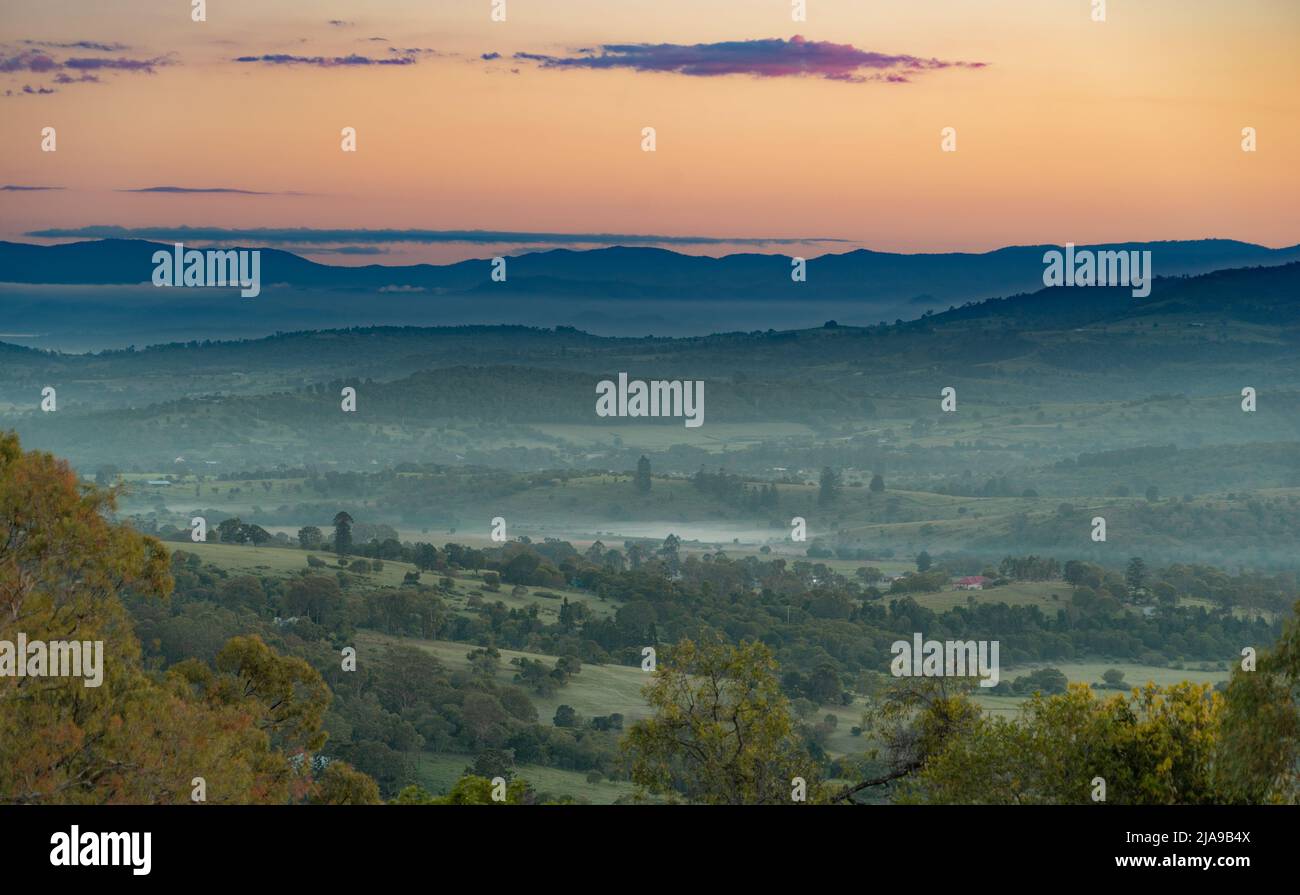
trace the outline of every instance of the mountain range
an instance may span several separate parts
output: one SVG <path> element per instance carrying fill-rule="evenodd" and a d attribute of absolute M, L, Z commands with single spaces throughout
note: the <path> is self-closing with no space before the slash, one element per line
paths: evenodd
<path fill-rule="evenodd" d="M 982 253 L 886 253 L 863 249 L 809 259 L 807 281 L 795 283 L 791 277 L 791 256 L 776 254 L 733 254 L 718 258 L 683 254 L 659 248 L 618 246 L 584 251 L 561 249 L 526 253 L 508 258 L 506 282 L 492 282 L 488 258 L 447 264 L 335 266 L 318 263 L 283 250 L 262 248 L 262 282 L 304 288 L 371 290 L 385 287 L 419 289 L 441 294 L 505 291 L 568 297 L 644 300 L 689 296 L 742 299 L 789 299 L 808 295 L 845 301 L 955 303 L 1035 290 L 1042 285 L 1043 254 L 1056 246 L 1012 246 Z M 109 239 L 47 246 L 0 241 L 0 282 L 39 284 L 121 285 L 150 283 L 154 251 L 171 251 L 172 245 L 140 240 Z M 1277 264 L 1300 260 L 1300 245 L 1276 249 L 1230 240 L 1197 240 L 1079 246 L 1096 250 L 1152 251 L 1157 276 L 1189 275 L 1225 268 Z"/>
<path fill-rule="evenodd" d="M 860 250 L 808 259 L 805 282 L 792 281 L 792 259 L 786 255 L 735 254 L 713 259 L 654 248 L 616 247 L 584 251 L 560 249 L 508 257 L 505 282 L 492 281 L 490 258 L 445 265 L 341 266 L 322 264 L 280 249 L 260 249 L 261 295 L 244 300 L 234 288 L 155 288 L 151 282 L 154 252 L 172 250 L 169 244 L 135 240 L 108 239 L 46 246 L 0 241 L 0 340 L 36 347 L 80 351 L 206 339 L 248 339 L 285 331 L 376 326 L 439 326 L 511 324 L 539 327 L 571 325 L 592 333 L 614 336 L 693 336 L 732 331 L 803 329 L 831 320 L 857 327 L 911 318 L 972 302 L 1041 290 L 1046 246 L 1016 246 L 983 253 L 897 254 Z M 1156 277 L 1181 277 L 1234 268 L 1280 265 L 1300 260 L 1300 246 L 1272 249 L 1229 239 L 1097 245 L 1096 250 L 1150 251 Z M 1075 293 L 1069 289 L 1060 301 L 1086 306 Z"/>

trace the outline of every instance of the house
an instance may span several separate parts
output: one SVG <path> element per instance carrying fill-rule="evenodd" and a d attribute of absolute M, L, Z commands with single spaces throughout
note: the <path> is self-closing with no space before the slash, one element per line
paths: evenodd
<path fill-rule="evenodd" d="M 957 580 L 955 584 L 955 589 L 962 590 L 981 590 L 991 580 L 983 576 L 967 576 Z"/>

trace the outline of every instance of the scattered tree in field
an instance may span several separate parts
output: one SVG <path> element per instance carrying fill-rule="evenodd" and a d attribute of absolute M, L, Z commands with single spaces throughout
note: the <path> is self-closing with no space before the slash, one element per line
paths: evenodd
<path fill-rule="evenodd" d="M 642 455 L 638 461 L 636 472 L 634 478 L 634 484 L 638 493 L 643 494 L 649 494 L 652 485 L 651 476 L 651 465 L 649 460 L 646 456 Z"/>
<path fill-rule="evenodd" d="M 246 528 L 238 516 L 224 520 L 217 525 L 217 532 L 221 543 L 244 543 L 247 539 Z"/>
<path fill-rule="evenodd" d="M 303 549 L 310 550 L 319 549 L 323 541 L 323 536 L 321 530 L 315 526 L 304 526 L 299 529 L 297 537 L 300 545 Z"/>
<path fill-rule="evenodd" d="M 245 525 L 246 533 L 246 540 L 252 543 L 256 546 L 260 546 L 272 540 L 272 535 L 262 527 L 254 524 Z"/>
<path fill-rule="evenodd" d="M 350 552 L 352 545 L 352 528 L 354 521 L 350 515 L 344 511 L 340 511 L 334 518 L 332 523 L 335 531 L 334 544 L 336 554 L 343 557 Z"/>
<path fill-rule="evenodd" d="M 932 565 L 932 559 L 930 555 L 927 551 L 923 550 L 916 556 L 916 563 L 917 571 L 923 573 L 929 571 Z"/>
<path fill-rule="evenodd" d="M 823 468 L 820 475 L 819 488 L 817 502 L 819 506 L 830 506 L 838 500 L 841 490 L 841 478 L 838 472 L 828 466 Z"/>
<path fill-rule="evenodd" d="M 493 680 L 500 669 L 500 652 L 494 647 L 485 647 L 472 650 L 466 656 L 472 672 L 477 676 L 486 680 Z"/>
<path fill-rule="evenodd" d="M 426 543 L 416 543 L 414 550 L 413 561 L 419 571 L 428 571 L 437 567 L 438 563 L 438 551 L 432 544 Z"/>

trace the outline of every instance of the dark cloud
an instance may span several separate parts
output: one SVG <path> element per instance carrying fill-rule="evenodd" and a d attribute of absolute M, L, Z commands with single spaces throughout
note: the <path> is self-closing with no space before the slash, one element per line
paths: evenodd
<path fill-rule="evenodd" d="M 0 191 L 9 192 L 44 191 L 60 191 L 65 189 L 64 187 L 52 186 L 35 186 L 13 185 L 4 185 L 0 187 Z"/>
<path fill-rule="evenodd" d="M 69 58 L 62 65 L 67 68 L 80 71 L 95 70 L 111 70 L 135 72 L 153 74 L 156 67 L 172 64 L 171 60 L 164 57 L 146 59 L 84 57 L 86 58 Z"/>
<path fill-rule="evenodd" d="M 21 40 L 22 45 L 44 47 L 54 49 L 76 49 L 107 52 L 117 52 L 130 49 L 128 45 L 117 43 L 106 43 L 84 40 L 68 42 L 40 41 L 32 40 Z"/>
<path fill-rule="evenodd" d="M 480 58 L 487 61 L 495 60 L 501 58 L 501 54 L 498 52 L 491 52 L 487 53 L 483 53 Z"/>
<path fill-rule="evenodd" d="M 15 74 L 21 72 L 40 74 L 53 74 L 54 84 L 97 83 L 101 80 L 99 76 L 90 72 L 102 71 L 153 74 L 157 67 L 174 64 L 173 60 L 167 57 L 140 59 L 125 57 L 70 57 L 61 61 L 44 49 L 13 49 L 0 44 L 0 74 Z M 120 44 L 99 43 L 90 41 L 60 42 L 24 40 L 19 43 L 29 47 L 70 48 L 107 52 L 115 52 L 128 48 Z M 24 85 L 20 92 L 10 89 L 3 92 L 6 97 L 25 95 L 47 95 L 57 92 L 53 87 Z"/>
<path fill-rule="evenodd" d="M 262 196 L 273 195 L 289 195 L 280 193 L 254 191 L 234 188 L 191 188 L 172 186 L 154 186 L 152 187 L 124 189 L 116 190 L 119 192 L 144 193 L 191 194 L 228 194 Z"/>
<path fill-rule="evenodd" d="M 354 54 L 333 57 L 315 56 L 300 56 L 288 54 L 265 54 L 258 56 L 247 56 L 237 57 L 234 61 L 240 63 L 258 63 L 268 65 L 302 65 L 329 68 L 333 67 L 410 65 L 416 63 L 418 53 L 413 51 L 400 51 L 407 54 L 391 58 L 377 58 Z"/>
<path fill-rule="evenodd" d="M 949 68 L 982 68 L 988 63 L 951 61 L 862 50 L 851 45 L 809 40 L 797 35 L 789 40 L 776 38 L 689 45 L 667 44 L 606 44 L 597 49 L 583 48 L 564 56 L 517 52 L 513 58 L 534 62 L 546 68 L 608 69 L 625 68 L 645 72 L 666 72 L 701 77 L 741 74 L 763 77 L 811 77 L 851 82 L 881 81 L 897 83 L 908 82 L 914 74 Z"/>
<path fill-rule="evenodd" d="M 851 240 L 820 237 L 781 237 L 765 238 L 745 237 L 677 236 L 606 233 L 572 233 L 470 230 L 257 228 L 86 226 L 77 228 L 57 228 L 27 232 L 26 236 L 42 238 L 134 238 L 158 240 L 172 240 L 183 236 L 186 240 L 219 241 L 240 240 L 259 243 L 316 244 L 453 243 L 564 245 L 602 244 L 651 245 L 770 245 L 812 243 L 845 243 Z"/>
<path fill-rule="evenodd" d="M 331 26 L 340 27 L 352 27 L 355 23 L 348 21 L 336 19 L 332 19 L 328 22 Z"/>
<path fill-rule="evenodd" d="M 12 55 L 0 55 L 0 72 L 6 73 L 24 71 L 43 73 L 57 71 L 62 65 L 45 52 L 37 50 L 24 50 Z"/>

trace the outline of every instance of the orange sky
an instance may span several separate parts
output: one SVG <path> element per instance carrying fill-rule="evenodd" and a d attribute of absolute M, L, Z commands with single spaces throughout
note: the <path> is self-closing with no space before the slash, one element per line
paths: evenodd
<path fill-rule="evenodd" d="M 914 0 L 888 3 L 808 0 L 807 22 L 792 22 L 788 0 L 508 0 L 506 22 L 490 21 L 491 0 L 294 3 L 287 0 L 210 0 L 207 23 L 191 22 L 187 2 L 7 0 L 0 18 L 4 58 L 32 49 L 23 40 L 127 44 L 114 53 L 49 47 L 50 57 L 166 58 L 151 74 L 104 70 L 98 83 L 57 84 L 48 72 L 0 73 L 0 124 L 0 184 L 62 186 L 60 191 L 0 192 L 0 238 L 20 238 L 29 230 L 97 225 L 468 229 L 737 237 L 838 237 L 882 251 L 982 250 L 1008 244 L 1225 237 L 1278 246 L 1300 243 L 1300 4 L 1287 0 L 1224 3 L 1110 0 L 1104 24 L 1090 20 L 1091 0 Z M 796 36 L 888 54 L 988 63 L 987 68 L 922 71 L 903 84 L 732 74 L 710 77 L 628 69 L 549 68 L 509 58 L 516 52 L 561 56 L 606 44 L 697 44 Z M 231 61 L 240 55 L 383 56 L 391 48 L 435 49 L 402 66 L 274 65 Z M 388 245 L 385 263 L 490 256 L 502 248 L 461 244 Z M 121 192 L 156 185 L 229 188 L 301 195 L 167 195 Z M 359 152 L 339 151 L 343 126 L 358 128 Z M 57 127 L 58 152 L 40 152 L 40 130 Z M 1257 128 L 1259 151 L 1240 151 L 1244 126 Z M 957 128 L 957 152 L 940 151 L 940 130 Z M 657 152 L 640 151 L 643 126 L 657 128 Z M 21 95 L 23 85 L 58 90 L 50 95 Z"/>

